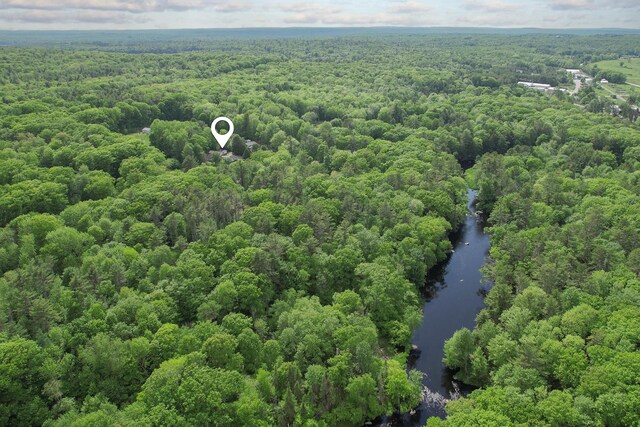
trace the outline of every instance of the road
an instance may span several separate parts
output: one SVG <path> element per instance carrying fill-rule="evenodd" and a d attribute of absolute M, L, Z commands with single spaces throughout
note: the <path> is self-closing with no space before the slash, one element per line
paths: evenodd
<path fill-rule="evenodd" d="M 616 97 L 617 98 L 621 99 L 621 100 L 626 102 L 626 99 L 621 95 L 620 95 L 612 90 L 607 86 L 605 84 L 601 84 L 600 87 Z"/>
<path fill-rule="evenodd" d="M 616 98 L 620 99 L 625 102 L 627 102 L 627 100 L 624 96 L 619 94 L 615 92 L 611 89 L 605 84 L 600 84 L 600 87 L 616 97 Z M 581 79 L 574 79 L 575 87 L 571 94 L 572 95 L 576 95 L 579 91 L 581 89 L 582 83 Z M 636 87 L 640 88 L 640 85 L 635 84 L 626 82 L 628 83 L 626 84 Z M 631 105 L 631 108 L 638 109 L 638 105 Z M 584 74 L 583 78 L 592 78 L 585 74 Z"/>
<path fill-rule="evenodd" d="M 616 96 L 616 98 L 623 100 L 621 101 L 627 102 L 627 99 L 625 98 L 626 97 L 615 92 L 611 89 L 605 84 L 602 84 L 599 86 L 611 94 Z M 637 106 L 632 106 L 635 107 Z"/>
<path fill-rule="evenodd" d="M 571 95 L 576 95 L 579 91 L 581 87 L 582 81 L 581 83 L 581 79 L 577 78 L 579 79 L 574 79 L 575 87 L 573 91 L 572 90 Z"/>
<path fill-rule="evenodd" d="M 612 90 L 605 84 L 601 84 L 600 87 L 601 87 L 605 90 L 611 94 L 616 96 L 617 99 L 620 99 L 625 102 L 628 102 L 626 98 L 624 96 L 617 93 Z M 631 105 L 632 108 L 637 110 L 639 107 L 636 105 Z"/>

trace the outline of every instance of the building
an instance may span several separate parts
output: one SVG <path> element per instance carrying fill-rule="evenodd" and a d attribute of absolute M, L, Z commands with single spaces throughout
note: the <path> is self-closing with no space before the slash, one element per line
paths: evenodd
<path fill-rule="evenodd" d="M 539 90 L 551 90 L 555 89 L 549 84 L 538 83 L 528 82 L 523 82 L 521 81 L 517 83 L 518 85 Z"/>
<path fill-rule="evenodd" d="M 151 129 L 149 128 L 151 127 L 145 127 L 140 131 L 144 134 L 150 134 Z"/>
<path fill-rule="evenodd" d="M 244 158 L 241 156 L 235 155 L 235 154 L 231 152 L 228 152 L 220 156 L 222 159 L 233 162 L 234 161 L 241 160 Z"/>
<path fill-rule="evenodd" d="M 588 75 L 583 72 L 579 69 L 566 69 L 565 71 L 570 74 L 571 74 L 574 80 L 575 80 L 588 77 Z"/>
<path fill-rule="evenodd" d="M 603 79 L 600 80 L 600 84 L 607 84 L 609 83 L 608 80 L 603 78 Z"/>
<path fill-rule="evenodd" d="M 252 150 L 259 144 L 256 141 L 248 140 L 247 139 L 245 144 L 248 149 Z"/>

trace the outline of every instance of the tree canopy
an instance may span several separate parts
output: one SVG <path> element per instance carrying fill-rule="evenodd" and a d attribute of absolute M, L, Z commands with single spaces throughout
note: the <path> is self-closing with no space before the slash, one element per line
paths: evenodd
<path fill-rule="evenodd" d="M 445 361 L 464 382 L 481 387 L 467 397 L 449 403 L 447 420 L 431 420 L 428 425 L 632 425 L 640 421 L 640 278 L 639 123 L 584 106 L 598 97 L 586 90 L 577 96 L 541 93 L 515 85 L 524 75 L 555 84 L 572 84 L 564 68 L 617 55 L 638 54 L 638 37 L 463 35 L 377 35 L 330 38 L 234 40 L 139 39 L 134 44 L 110 35 L 98 43 L 81 39 L 62 46 L 1 46 L 0 171 L 0 425 L 357 426 L 382 415 L 412 410 L 422 399 L 421 373 L 405 369 L 413 330 L 421 321 L 421 293 L 427 272 L 451 252 L 450 234 L 465 220 L 467 186 L 479 189 L 479 207 L 490 216 L 492 247 L 486 274 L 494 283 L 474 330 L 460 329 L 445 345 Z M 212 119 L 224 115 L 234 120 L 233 159 L 219 151 L 209 129 Z"/>

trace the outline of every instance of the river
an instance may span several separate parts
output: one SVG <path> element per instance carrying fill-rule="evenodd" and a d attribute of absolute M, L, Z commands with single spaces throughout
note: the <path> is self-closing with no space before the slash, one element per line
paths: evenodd
<path fill-rule="evenodd" d="M 447 400 L 468 393 L 472 388 L 455 381 L 451 373 L 442 363 L 444 342 L 457 330 L 463 327 L 471 329 L 475 326 L 475 317 L 484 305 L 483 297 L 488 289 L 488 284 L 483 281 L 483 276 L 480 270 L 485 264 L 490 245 L 488 234 L 484 230 L 484 221 L 476 213 L 474 205 L 476 191 L 468 190 L 468 212 L 464 224 L 452 236 L 453 251 L 447 259 L 429 271 L 427 281 L 423 293 L 424 299 L 422 324 L 414 331 L 412 342 L 418 349 L 409 359 L 409 368 L 416 369 L 423 373 L 424 399 L 413 415 L 407 414 L 388 417 L 375 424 L 398 427 L 423 427 L 430 416 L 445 417 L 444 405 Z"/>

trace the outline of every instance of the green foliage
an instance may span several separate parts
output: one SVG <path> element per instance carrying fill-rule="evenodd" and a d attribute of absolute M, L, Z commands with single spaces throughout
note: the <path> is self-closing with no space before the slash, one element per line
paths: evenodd
<path fill-rule="evenodd" d="M 2 403 L 0 411 L 0 422 L 4 425 L 29 425 L 41 423 L 49 416 L 49 399 L 57 396 L 46 396 L 44 387 L 48 380 L 55 380 L 55 371 L 52 372 L 51 360 L 34 341 L 22 339 L 18 339 L 0 343 L 0 397 Z"/>
<path fill-rule="evenodd" d="M 637 174 L 637 165 L 629 166 L 620 154 L 635 149 L 636 144 L 624 135 L 637 134 L 637 125 L 627 123 L 587 125 L 580 116 L 557 114 L 554 119 L 543 113 L 526 132 L 533 133 L 522 143 L 535 142 L 533 147 L 517 147 L 503 154 L 489 153 L 482 156 L 469 174 L 479 189 L 479 205 L 489 216 L 492 243 L 491 260 L 485 272 L 494 284 L 486 299 L 486 307 L 479 315 L 476 330 L 458 330 L 445 345 L 445 362 L 465 382 L 485 387 L 450 405 L 445 426 L 479 422 L 489 425 L 488 416 L 501 420 L 502 425 L 517 425 L 538 420 L 545 425 L 622 425 L 638 423 L 638 412 L 629 406 L 640 386 L 635 375 L 623 377 L 622 371 L 628 372 L 638 354 L 637 314 L 639 275 L 635 264 L 640 222 L 637 213 L 640 200 L 635 184 L 627 185 Z M 608 137 L 601 133 L 606 126 L 614 136 Z M 630 397 L 623 403 L 618 392 Z M 581 123 L 569 123 L 569 117 L 573 117 Z M 519 400 L 526 401 L 526 407 L 520 407 Z"/>
<path fill-rule="evenodd" d="M 567 82 L 563 67 L 638 51 L 637 36 L 474 35 L 394 34 L 329 38 L 230 40 L 202 36 L 169 40 L 157 32 L 158 39 L 123 40 L 111 34 L 90 45 L 77 40 L 61 49 L 3 46 L 0 85 L 0 425 L 92 426 L 96 425 L 189 426 L 358 426 L 378 416 L 415 409 L 422 397 L 421 373 L 404 369 L 412 330 L 420 323 L 420 292 L 426 273 L 450 253 L 449 234 L 465 220 L 466 187 L 461 165 L 476 164 L 465 175 L 479 191 L 479 206 L 491 220 L 492 251 L 486 274 L 494 283 L 474 331 L 460 330 L 445 344 L 445 360 L 460 380 L 483 387 L 448 405 L 448 420 L 430 420 L 428 425 L 633 425 L 638 423 L 640 317 L 638 183 L 640 160 L 637 123 L 599 113 L 607 106 L 589 89 L 579 94 L 587 112 L 565 96 L 552 96 L 513 86 L 523 76 L 556 83 Z M 237 132 L 229 147 L 241 159 L 222 157 L 208 128 L 212 119 L 221 115 L 233 118 Z"/>

